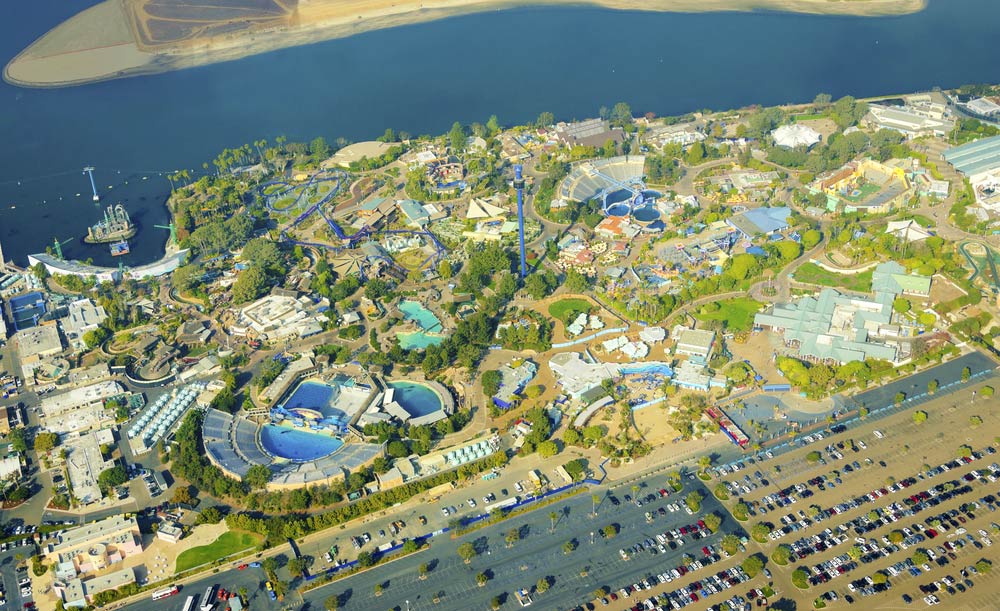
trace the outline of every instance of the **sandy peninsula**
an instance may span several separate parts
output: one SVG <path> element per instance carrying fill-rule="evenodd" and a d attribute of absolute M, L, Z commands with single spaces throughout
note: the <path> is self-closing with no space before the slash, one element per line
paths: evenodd
<path fill-rule="evenodd" d="M 589 0 L 342 0 L 242 0 L 226 3 L 222 9 L 212 0 L 106 0 L 66 20 L 34 42 L 6 65 L 2 77 L 9 83 L 26 87 L 62 87 L 228 61 L 278 49 L 355 35 L 368 31 L 434 20 L 457 15 L 522 6 L 577 5 L 589 4 L 613 9 L 672 12 L 695 12 L 768 10 L 820 14 L 872 16 L 909 14 L 924 9 L 928 0 Z"/>

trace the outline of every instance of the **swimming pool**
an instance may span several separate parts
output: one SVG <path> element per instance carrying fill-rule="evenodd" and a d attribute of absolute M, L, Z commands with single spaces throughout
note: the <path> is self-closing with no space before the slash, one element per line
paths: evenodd
<path fill-rule="evenodd" d="M 418 302 L 410 300 L 404 300 L 399 303 L 398 308 L 403 314 L 405 319 L 416 322 L 423 331 L 432 332 L 440 332 L 442 329 L 441 321 L 428 309 Z"/>
<path fill-rule="evenodd" d="M 396 333 L 400 343 L 400 347 L 405 350 L 424 349 L 432 345 L 438 345 L 444 340 L 444 336 L 422 332 Z"/>
<path fill-rule="evenodd" d="M 264 450 L 273 456 L 297 462 L 306 462 L 325 457 L 339 450 L 345 444 L 339 439 L 321 434 L 303 431 L 278 425 L 264 425 L 260 432 L 260 441 Z"/>
<path fill-rule="evenodd" d="M 408 413 L 413 417 L 420 417 L 433 413 L 442 409 L 442 402 L 436 391 L 424 384 L 404 381 L 388 382 L 388 386 L 394 389 L 394 400 Z"/>

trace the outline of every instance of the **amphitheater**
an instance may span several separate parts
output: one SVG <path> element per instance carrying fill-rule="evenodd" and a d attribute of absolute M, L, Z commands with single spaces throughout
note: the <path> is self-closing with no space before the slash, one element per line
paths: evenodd
<path fill-rule="evenodd" d="M 562 183 L 559 193 L 561 199 L 567 201 L 585 202 L 606 192 L 611 192 L 624 188 L 645 188 L 643 183 L 645 156 L 620 156 L 607 159 L 587 161 L 576 165 Z"/>
<path fill-rule="evenodd" d="M 345 471 L 353 471 L 369 463 L 382 453 L 382 445 L 357 442 L 347 443 L 331 454 L 322 458 L 305 462 L 294 462 L 276 459 L 263 450 L 259 442 L 259 426 L 253 422 L 210 408 L 205 414 L 202 433 L 205 450 L 210 462 L 230 477 L 242 480 L 253 465 L 268 466 L 273 474 L 267 489 L 283 489 L 327 483 L 343 478 Z"/>

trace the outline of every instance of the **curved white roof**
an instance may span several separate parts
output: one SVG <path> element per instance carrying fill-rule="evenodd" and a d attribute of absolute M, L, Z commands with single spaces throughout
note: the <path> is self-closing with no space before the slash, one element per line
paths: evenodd
<path fill-rule="evenodd" d="M 792 148 L 801 146 L 810 147 L 821 141 L 821 135 L 817 131 L 807 126 L 799 124 L 781 126 L 771 133 L 777 145 Z"/>

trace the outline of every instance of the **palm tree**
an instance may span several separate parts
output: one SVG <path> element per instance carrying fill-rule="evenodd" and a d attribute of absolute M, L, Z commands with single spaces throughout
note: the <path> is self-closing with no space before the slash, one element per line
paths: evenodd
<path fill-rule="evenodd" d="M 549 514 L 551 523 L 550 528 L 550 532 L 554 532 L 555 526 L 559 516 L 557 512 L 553 511 Z"/>
<path fill-rule="evenodd" d="M 505 538 L 507 548 L 511 548 L 515 542 L 519 540 L 520 536 L 519 530 L 515 528 L 510 530 L 506 535 Z"/>
<path fill-rule="evenodd" d="M 600 502 L 601 498 L 598 494 L 594 493 L 592 496 L 592 516 L 596 517 L 597 513 L 597 507 Z"/>

